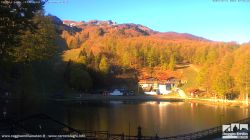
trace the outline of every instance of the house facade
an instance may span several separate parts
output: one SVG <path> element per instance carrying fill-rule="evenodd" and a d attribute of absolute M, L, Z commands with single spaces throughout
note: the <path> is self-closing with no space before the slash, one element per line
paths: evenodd
<path fill-rule="evenodd" d="M 164 80 L 160 80 L 156 78 L 150 77 L 149 78 L 143 79 L 139 81 L 139 85 L 143 90 L 145 93 L 145 94 L 149 93 L 147 94 L 152 94 L 152 92 L 155 92 L 157 94 L 167 94 L 171 93 L 173 88 L 177 87 L 180 81 L 180 80 L 176 79 L 178 78 L 171 77 Z"/>

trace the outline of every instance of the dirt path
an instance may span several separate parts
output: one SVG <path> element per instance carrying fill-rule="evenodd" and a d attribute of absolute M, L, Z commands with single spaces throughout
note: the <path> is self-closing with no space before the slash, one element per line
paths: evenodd
<path fill-rule="evenodd" d="M 187 98 L 187 96 L 185 92 L 179 88 L 178 87 L 177 91 L 181 98 L 182 97 L 183 98 Z"/>

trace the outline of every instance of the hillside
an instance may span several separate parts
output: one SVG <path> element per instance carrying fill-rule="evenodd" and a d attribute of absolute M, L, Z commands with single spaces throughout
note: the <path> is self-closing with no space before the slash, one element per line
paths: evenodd
<path fill-rule="evenodd" d="M 30 56 L 35 57 L 29 60 L 29 65 L 26 66 L 27 60 L 27 55 L 20 55 L 20 67 L 12 67 L 13 71 L 19 70 L 17 73 L 23 75 L 18 80 L 14 81 L 17 87 L 10 89 L 14 92 L 22 93 L 25 91 L 45 95 L 59 95 L 70 94 L 78 92 L 92 92 L 96 93 L 100 90 L 110 90 L 116 88 L 123 88 L 135 91 L 138 91 L 138 81 L 153 78 L 164 81 L 169 78 L 175 78 L 185 83 L 178 86 L 185 91 L 192 89 L 197 89 L 206 90 L 209 96 L 215 95 L 219 97 L 226 96 L 243 98 L 243 93 L 246 92 L 244 87 L 250 83 L 250 82 L 244 82 L 245 74 L 249 72 L 248 65 L 249 67 L 249 44 L 240 45 L 235 43 L 217 42 L 193 35 L 185 33 L 167 32 L 163 33 L 155 31 L 145 26 L 131 23 L 125 24 L 118 24 L 113 21 L 102 21 L 94 20 L 86 22 L 82 21 L 79 22 L 67 20 L 62 20 L 54 16 L 48 16 L 53 24 L 49 31 L 55 32 L 55 36 L 46 42 L 50 45 L 43 44 L 40 39 L 35 37 L 40 35 L 45 40 L 49 38 L 40 34 L 34 35 L 34 38 L 27 37 L 23 43 L 23 48 L 20 48 L 20 52 L 25 52 Z M 38 42 L 40 41 L 44 48 L 30 51 L 26 46 L 28 42 Z M 49 59 L 40 60 L 36 57 L 46 53 L 50 56 Z M 1 75 L 12 75 L 11 71 L 10 73 Z M 9 84 L 14 82 L 10 80 Z M 7 86 L 1 86 L 6 89 Z M 6 85 L 6 83 L 1 84 Z"/>
<path fill-rule="evenodd" d="M 201 83 L 201 75 L 207 75 L 202 71 L 197 71 L 197 69 L 194 65 L 199 67 L 200 70 L 208 65 L 213 65 L 220 62 L 227 53 L 231 53 L 236 50 L 239 46 L 238 44 L 232 43 L 215 42 L 207 39 L 186 33 L 166 32 L 163 33 L 155 31 L 145 26 L 131 23 L 125 24 L 118 24 L 112 21 L 102 21 L 94 20 L 86 22 L 81 20 L 80 22 L 67 20 L 58 22 L 58 17 L 56 23 L 60 35 L 65 41 L 67 48 L 62 54 L 61 58 L 66 63 L 72 62 L 77 64 L 81 64 L 85 65 L 86 69 L 92 78 L 92 82 L 94 88 L 106 88 L 125 87 L 133 90 L 137 90 L 137 83 L 145 78 L 152 77 L 163 80 L 172 76 L 188 82 L 181 87 L 185 90 L 207 87 Z M 206 79 L 203 79 L 205 84 Z"/>
<path fill-rule="evenodd" d="M 250 49 L 250 43 L 240 44 L 233 42 L 218 42 L 187 33 L 167 32 L 161 32 L 155 31 L 143 25 L 132 23 L 125 23 L 119 24 L 112 20 L 104 21 L 98 20 L 82 21 L 62 20 L 56 16 L 50 15 L 46 16 L 43 12 L 43 7 L 39 2 L 37 7 L 21 8 L 28 13 L 21 12 L 13 7 L 18 3 L 6 3 L 5 7 L 8 11 L 3 19 L 8 19 L 3 23 L 5 28 L 0 29 L 6 35 L 1 39 L 2 43 L 0 50 L 0 93 L 14 92 L 16 97 L 21 98 L 34 97 L 45 97 L 53 95 L 57 95 L 62 96 L 66 93 L 85 93 L 109 90 L 116 88 L 123 88 L 136 91 L 139 91 L 138 84 L 141 81 L 159 82 L 163 83 L 170 82 L 176 85 L 169 87 L 177 90 L 180 88 L 187 90 L 191 88 L 197 91 L 202 90 L 208 96 L 233 99 L 236 98 L 243 99 L 247 97 L 246 94 L 250 92 Z M 152 86 L 149 86 L 149 91 L 152 91 Z M 16 7 L 21 7 L 25 5 L 20 5 Z"/>

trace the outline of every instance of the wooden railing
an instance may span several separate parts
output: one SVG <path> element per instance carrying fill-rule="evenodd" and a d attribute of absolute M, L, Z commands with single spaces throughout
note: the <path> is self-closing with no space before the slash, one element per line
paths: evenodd
<path fill-rule="evenodd" d="M 138 127 L 138 135 L 134 136 L 127 135 L 123 133 L 117 134 L 113 134 L 108 131 L 102 131 L 82 130 L 78 130 L 71 127 L 61 122 L 60 122 L 45 114 L 37 114 L 18 120 L 8 120 L 8 121 L 8 122 L 11 127 L 11 132 L 15 133 L 14 129 L 16 127 L 20 128 L 26 132 L 32 134 L 36 134 L 38 133 L 33 131 L 36 129 L 27 128 L 24 124 L 23 122 L 28 121 L 32 121 L 32 119 L 34 119 L 46 121 L 51 121 L 57 125 L 59 125 L 58 129 L 60 129 L 60 131 L 56 131 L 62 134 L 78 134 L 85 135 L 85 138 L 82 139 L 104 140 L 188 140 L 201 139 L 205 139 L 211 136 L 216 136 L 220 137 L 222 132 L 222 126 L 219 126 L 212 128 L 196 132 L 180 135 L 164 137 L 154 136 L 141 136 L 141 129 L 142 128 Z M 250 120 L 250 118 L 245 119 L 234 122 L 235 123 L 245 123 L 249 124 Z M 62 130 L 62 128 L 67 128 L 67 131 Z M 44 131 L 38 131 L 42 133 Z M 3 121 L 7 121 L 7 120 L 6 120 Z"/>
<path fill-rule="evenodd" d="M 204 130 L 186 134 L 173 136 L 164 137 L 152 136 L 140 136 L 142 137 L 134 136 L 130 136 L 122 134 L 111 134 L 107 131 L 88 131 L 80 130 L 84 135 L 85 133 L 87 140 L 88 138 L 92 139 L 96 139 L 115 140 L 190 140 L 201 139 L 205 139 L 209 137 L 210 136 L 217 136 L 217 134 L 220 138 L 222 131 L 222 126 L 218 126 L 216 127 Z M 245 123 L 249 124 L 250 120 L 250 118 L 246 118 L 235 122 L 233 123 Z"/>

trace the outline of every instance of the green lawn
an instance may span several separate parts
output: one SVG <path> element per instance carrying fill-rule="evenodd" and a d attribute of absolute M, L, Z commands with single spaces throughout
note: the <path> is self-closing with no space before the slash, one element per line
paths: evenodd
<path fill-rule="evenodd" d="M 183 76 L 182 79 L 187 80 L 187 83 L 182 86 L 181 89 L 183 89 L 185 91 L 189 88 L 198 88 L 199 84 L 198 86 L 198 81 L 197 79 L 198 73 L 197 69 L 193 69 L 195 68 L 189 66 L 181 69 L 176 70 L 181 72 L 182 74 L 183 72 Z"/>

